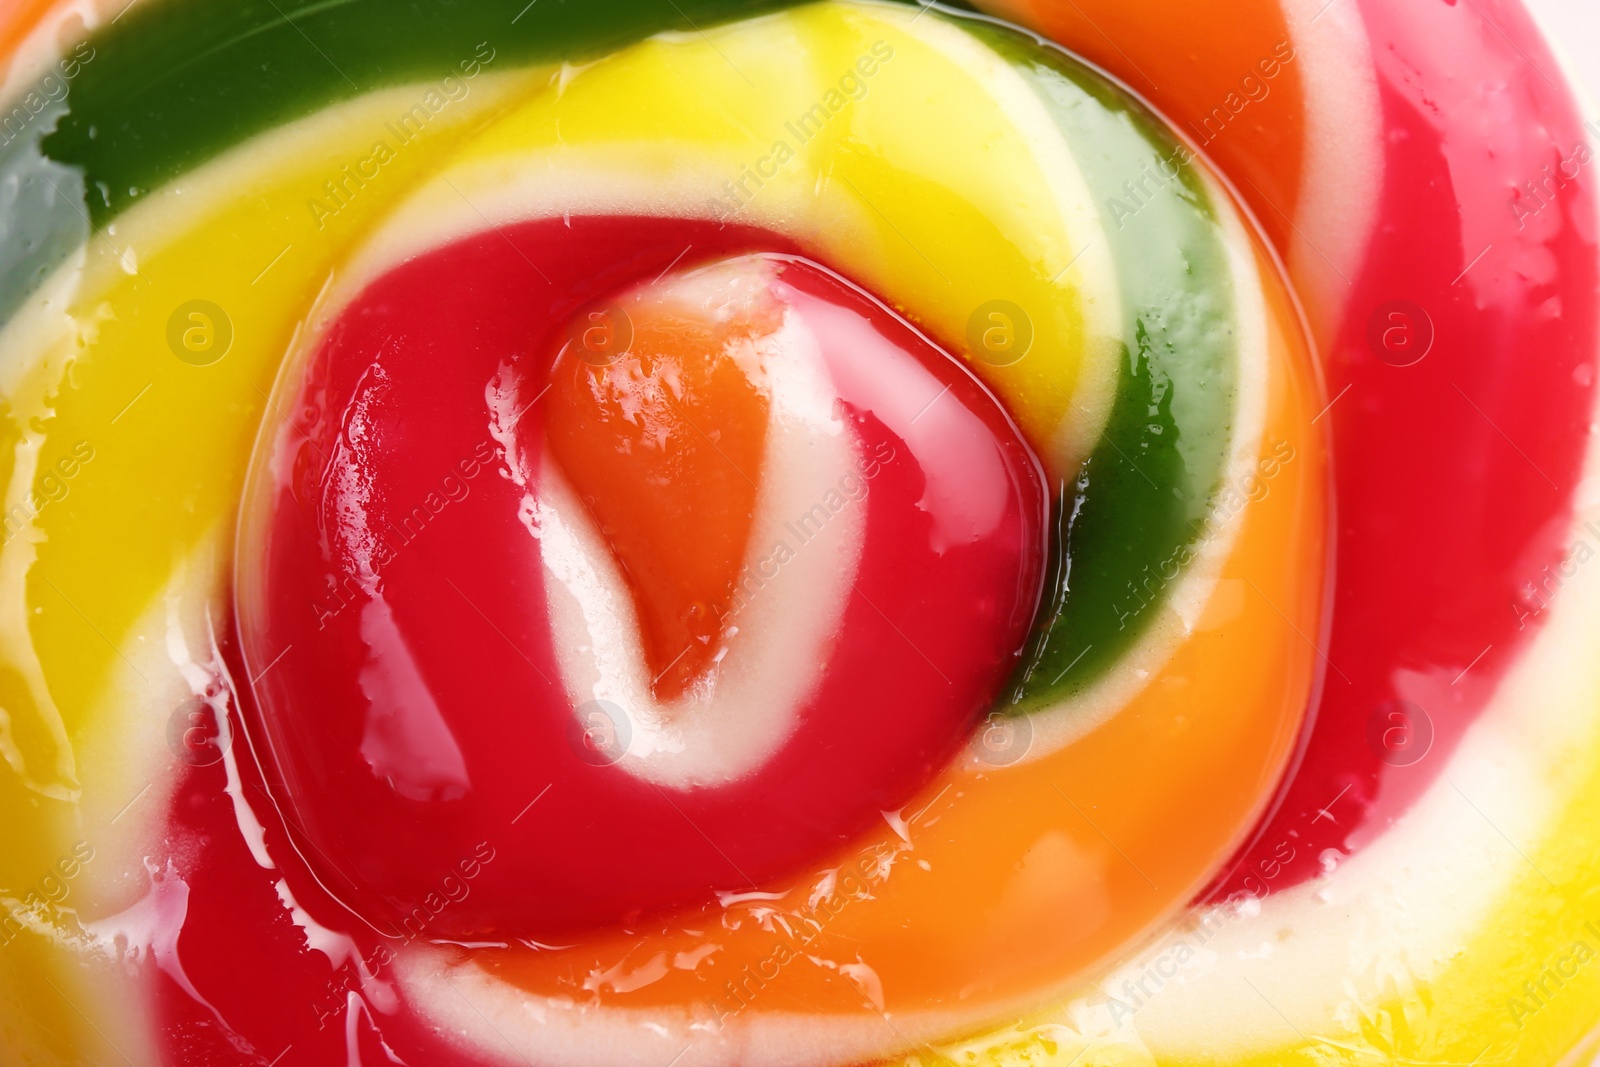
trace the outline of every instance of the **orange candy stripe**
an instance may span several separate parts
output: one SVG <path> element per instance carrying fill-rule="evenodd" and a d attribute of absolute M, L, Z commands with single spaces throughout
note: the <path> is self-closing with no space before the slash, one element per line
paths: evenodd
<path fill-rule="evenodd" d="M 730 354 L 732 348 L 769 332 L 778 324 L 747 319 L 715 323 L 684 302 L 646 288 L 576 324 L 553 369 L 546 430 L 549 450 L 608 542 L 633 593 L 645 655 L 657 699 L 674 700 L 710 667 L 721 644 L 723 624 L 750 538 L 768 426 L 769 402 Z"/>
<path fill-rule="evenodd" d="M 23 42 L 51 17 L 58 14 L 64 15 L 75 5 L 58 0 L 7 0 L 6 4 L 0 4 L 0 81 L 8 76 L 12 67 L 21 57 L 17 52 Z M 80 20 L 74 18 L 62 20 L 66 23 L 54 34 L 57 54 L 64 55 L 71 51 L 72 45 L 85 35 Z M 117 12 L 108 2 L 93 4 L 104 18 L 109 7 L 112 16 Z M 51 61 L 57 56 L 47 56 Z"/>
<path fill-rule="evenodd" d="M 1030 28 L 1113 72 L 1146 98 L 1235 181 L 1276 248 L 1286 250 L 1298 201 L 1304 159 L 1305 103 L 1299 64 L 1279 0 L 1234 0 L 1224 18 L 1216 7 L 1178 0 L 979 0 L 980 8 Z"/>
<path fill-rule="evenodd" d="M 1311 421 L 1320 403 L 1315 373 L 1287 293 L 1269 282 L 1269 388 L 1260 484 L 1202 621 L 1131 703 L 1087 736 L 1038 762 L 982 772 L 952 767 L 906 810 L 913 849 L 899 856 L 886 879 L 869 880 L 870 894 L 838 908 L 801 952 L 779 964 L 782 916 L 803 933 L 809 884 L 781 900 L 735 904 L 723 916 L 693 916 L 680 928 L 641 927 L 574 950 L 474 952 L 473 958 L 508 982 L 543 995 L 573 995 L 587 976 L 603 975 L 595 992 L 603 1003 L 634 1007 L 719 1002 L 725 1011 L 742 1010 L 729 987 L 748 991 L 749 1010 L 864 1011 L 862 988 L 836 966 L 866 964 L 881 984 L 884 1007 L 891 1012 L 1003 1010 L 1081 975 L 1189 903 L 1258 817 L 1288 763 L 1317 671 L 1327 514 L 1324 445 Z M 850 866 L 887 852 L 898 837 L 887 824 L 875 839 L 854 843 L 831 862 Z M 694 959 L 693 969 L 671 968 L 637 989 L 625 976 L 658 960 Z"/>

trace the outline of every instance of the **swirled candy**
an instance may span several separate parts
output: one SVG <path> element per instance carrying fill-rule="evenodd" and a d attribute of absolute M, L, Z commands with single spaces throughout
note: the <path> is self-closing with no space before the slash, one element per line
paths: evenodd
<path fill-rule="evenodd" d="M 1593 144 L 1549 50 L 1515 4 L 998 2 L 979 12 L 871 0 L 309 3 L 148 0 L 123 7 L 26 3 L 0 17 L 6 72 L 0 153 L 0 482 L 5 488 L 0 574 L 0 1050 L 17 1063 L 831 1067 L 854 1064 L 1577 1063 L 1599 1010 L 1600 679 L 1587 652 L 1600 632 L 1599 531 L 1586 508 L 1597 340 Z"/>

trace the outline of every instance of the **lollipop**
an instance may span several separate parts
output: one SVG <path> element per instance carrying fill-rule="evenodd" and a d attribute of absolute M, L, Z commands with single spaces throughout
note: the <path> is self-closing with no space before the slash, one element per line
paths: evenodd
<path fill-rule="evenodd" d="M 100 13 L 42 5 L 9 14 L 4 293 L 6 540 L 0 552 L 3 952 L 0 1046 L 23 1062 L 613 1064 L 1559 1062 L 1596 1020 L 1596 691 L 1585 643 L 1600 628 L 1584 493 L 1597 328 L 1590 147 L 1558 68 L 1517 7 L 1000 3 L 989 14 L 864 0 L 787 3 L 221 6 L 170 0 Z"/>

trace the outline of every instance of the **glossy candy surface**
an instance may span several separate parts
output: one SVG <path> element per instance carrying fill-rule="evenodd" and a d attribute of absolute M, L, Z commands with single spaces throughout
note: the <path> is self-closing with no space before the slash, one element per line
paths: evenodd
<path fill-rule="evenodd" d="M 1013 665 L 1039 596 L 1044 502 L 1039 470 L 1000 408 L 957 364 L 859 292 L 799 260 L 742 258 L 663 275 L 687 244 L 708 254 L 775 242 L 767 235 L 679 222 L 620 218 L 542 222 L 450 246 L 377 279 L 338 316 L 308 365 L 295 421 L 269 440 L 259 511 L 246 514 L 239 584 L 243 643 L 284 804 L 321 881 L 380 929 L 394 929 L 479 840 L 494 841 L 501 858 L 474 881 L 472 894 L 429 924 L 431 937 L 561 940 L 571 933 L 763 886 L 828 853 L 910 797 L 950 756 Z M 615 311 L 632 333 L 626 356 L 563 344 L 567 318 L 620 289 Z M 559 617 L 568 601 L 617 625 L 589 622 L 593 660 L 574 667 Z M 633 590 L 644 660 L 632 662 L 627 621 L 614 619 Z M 624 234 L 632 253 L 621 268 L 594 255 Z M 538 248 L 548 286 L 514 247 Z M 704 640 L 685 626 L 703 619 L 722 624 Z M 735 550 L 713 559 L 720 523 Z M 688 540 L 707 548 L 684 561 Z"/>
<path fill-rule="evenodd" d="M 1600 838 L 1600 590 L 1588 476 L 1599 286 L 1589 136 L 1537 30 L 1509 0 L 1459 4 L 997 0 L 992 12 L 1067 49 L 974 14 L 867 1 L 393 5 L 161 0 L 118 11 L 17 4 L 0 15 L 10 110 L 0 151 L 4 542 L 0 547 L 0 1056 L 41 1063 L 487 1064 L 1220 1063 L 1566 1063 L 1600 1012 L 1594 845 Z"/>

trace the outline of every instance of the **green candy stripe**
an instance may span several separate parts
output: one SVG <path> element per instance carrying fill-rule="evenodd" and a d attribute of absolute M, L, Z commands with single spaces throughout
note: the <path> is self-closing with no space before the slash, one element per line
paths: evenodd
<path fill-rule="evenodd" d="M 1227 249 L 1209 196 L 1181 146 L 1143 105 L 1093 70 L 1045 43 L 987 21 L 957 19 L 1021 72 L 1059 126 L 1100 209 L 1103 230 L 1113 254 L 1126 315 L 1120 379 L 1104 435 L 1076 480 L 1059 487 L 1047 600 L 1007 701 L 1014 712 L 1043 710 L 1099 681 L 1151 626 L 1205 525 L 1225 473 L 1235 397 L 1236 346 L 1233 284 Z"/>
<path fill-rule="evenodd" d="M 84 66 L 70 89 L 70 109 L 41 147 L 48 158 L 84 169 L 91 222 L 99 229 L 147 193 L 251 137 L 335 103 L 380 88 L 459 73 L 458 63 L 472 60 L 481 43 L 493 50 L 496 65 L 512 66 L 593 58 L 666 30 L 687 31 L 793 5 L 793 0 L 525 0 L 170 0 L 135 6 L 117 22 L 100 27 L 90 39 L 97 58 Z"/>

